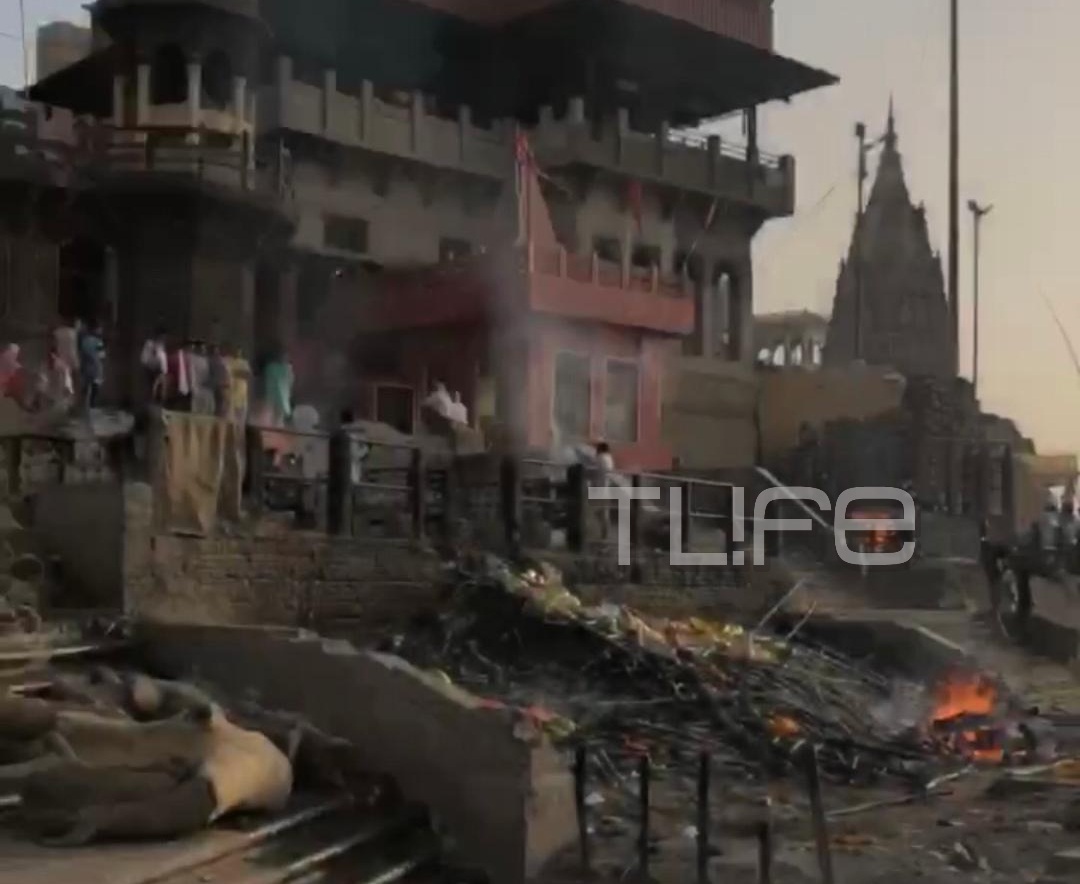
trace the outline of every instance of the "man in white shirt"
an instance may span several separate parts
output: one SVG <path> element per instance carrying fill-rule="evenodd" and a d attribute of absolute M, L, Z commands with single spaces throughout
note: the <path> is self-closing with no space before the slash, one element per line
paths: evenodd
<path fill-rule="evenodd" d="M 147 391 L 147 402 L 159 402 L 163 400 L 165 390 L 164 386 L 168 368 L 167 356 L 165 344 L 165 332 L 163 328 L 158 328 L 146 341 L 143 346 L 140 358 L 140 364 L 144 371 Z"/>
<path fill-rule="evenodd" d="M 596 447 L 597 479 L 599 487 L 608 487 L 612 486 L 611 475 L 615 469 L 615 464 L 609 445 L 601 440 Z M 617 517 L 617 503 L 613 501 L 599 501 L 600 511 L 600 526 L 602 539 L 607 539 L 611 522 Z"/>
<path fill-rule="evenodd" d="M 449 418 L 455 422 L 464 425 L 468 426 L 468 410 L 462 400 L 460 392 L 454 391 L 450 408 Z"/>

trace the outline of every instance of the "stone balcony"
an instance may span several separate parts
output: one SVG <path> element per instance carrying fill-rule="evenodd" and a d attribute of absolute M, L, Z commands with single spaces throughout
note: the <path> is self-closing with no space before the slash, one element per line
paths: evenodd
<path fill-rule="evenodd" d="M 357 95 L 338 91 L 335 71 L 324 71 L 322 86 L 317 86 L 294 78 L 292 59 L 279 58 L 277 84 L 260 90 L 257 119 L 259 132 L 283 130 L 314 136 L 338 144 L 411 160 L 427 165 L 484 177 L 502 179 L 508 176 L 512 167 L 512 127 L 506 121 L 497 121 L 487 128 L 474 124 L 468 107 L 462 107 L 454 119 L 429 112 L 426 97 L 419 93 L 411 93 L 403 100 L 392 101 L 379 97 L 372 83 L 365 80 Z"/>
<path fill-rule="evenodd" d="M 547 247 L 532 245 L 415 271 L 384 274 L 379 295 L 363 307 L 365 326 L 382 331 L 473 323 L 503 316 L 507 310 L 519 315 L 530 312 L 574 320 L 624 327 L 677 337 L 689 333 L 694 326 L 695 303 L 683 279 L 664 276 L 657 271 L 623 267 L 599 260 L 596 256 L 573 254 L 558 246 Z"/>
<path fill-rule="evenodd" d="M 169 185 L 189 186 L 287 206 L 291 203 L 291 189 L 287 159 L 280 154 L 264 155 L 257 153 L 249 136 L 243 135 L 223 139 L 201 136 L 211 134 L 170 129 L 101 127 L 92 137 L 89 152 L 89 161 L 112 185 L 126 183 L 138 186 Z"/>
<path fill-rule="evenodd" d="M 751 206 L 771 217 L 785 217 L 793 214 L 795 194 L 795 162 L 792 156 L 777 156 L 713 136 L 675 131 L 665 126 L 655 133 L 644 133 L 630 129 L 627 112 L 620 110 L 615 121 L 597 132 L 586 118 L 582 99 L 572 99 L 565 118 L 556 119 L 549 108 L 541 109 L 540 124 L 531 133 L 532 148 L 540 164 L 546 167 L 580 165 Z"/>
<path fill-rule="evenodd" d="M 321 87 L 296 79 L 291 58 L 279 58 L 277 84 L 260 89 L 257 132 L 284 130 L 318 137 L 330 142 L 485 178 L 506 179 L 513 167 L 513 121 L 498 120 L 486 128 L 476 125 L 468 107 L 461 107 L 453 120 L 429 111 L 430 103 L 420 92 L 404 96 L 393 102 L 379 98 L 372 83 L 364 82 L 356 95 L 338 91 L 335 71 L 325 70 Z M 539 125 L 529 132 L 533 152 L 542 166 L 581 165 L 751 206 L 771 217 L 788 216 L 794 211 L 795 163 L 791 156 L 776 156 L 714 136 L 700 136 L 675 132 L 664 126 L 654 134 L 631 130 L 627 113 L 623 111 L 596 135 L 586 117 L 583 98 L 573 98 L 566 115 L 557 119 L 549 108 L 541 108 Z"/>

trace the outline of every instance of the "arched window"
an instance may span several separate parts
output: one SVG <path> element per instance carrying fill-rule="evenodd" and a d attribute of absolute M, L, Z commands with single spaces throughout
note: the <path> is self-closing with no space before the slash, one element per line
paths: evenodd
<path fill-rule="evenodd" d="M 202 78 L 203 92 L 203 103 L 207 108 L 217 110 L 225 110 L 229 105 L 232 87 L 232 66 L 229 58 L 223 51 L 216 50 L 208 56 L 204 65 Z"/>
<path fill-rule="evenodd" d="M 785 343 L 781 343 L 776 345 L 773 351 L 773 356 L 771 364 L 775 366 L 782 367 L 787 365 L 787 349 Z"/>
<path fill-rule="evenodd" d="M 152 60 L 151 67 L 150 100 L 153 105 L 177 104 L 186 102 L 188 97 L 187 61 L 181 47 L 176 44 L 167 44 L 158 48 Z"/>
<path fill-rule="evenodd" d="M 762 347 L 757 354 L 757 363 L 760 365 L 767 366 L 771 365 L 772 359 L 772 351 L 767 347 Z"/>
<path fill-rule="evenodd" d="M 800 341 L 792 347 L 790 353 L 791 365 L 796 366 L 802 366 L 804 363 L 804 350 L 803 345 Z"/>

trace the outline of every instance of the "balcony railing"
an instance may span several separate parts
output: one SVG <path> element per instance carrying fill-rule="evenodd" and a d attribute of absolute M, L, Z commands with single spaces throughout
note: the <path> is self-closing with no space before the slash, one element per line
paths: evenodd
<path fill-rule="evenodd" d="M 292 199 L 292 178 L 287 155 L 282 153 L 261 153 L 256 151 L 248 135 L 231 138 L 227 144 L 214 144 L 216 133 L 156 128 L 122 128 L 102 127 L 88 138 L 90 163 L 111 174 L 145 173 L 168 176 L 193 182 L 278 199 Z"/>
<path fill-rule="evenodd" d="M 717 137 L 718 151 L 719 155 L 745 162 L 755 162 L 760 166 L 771 169 L 780 169 L 782 156 L 759 150 L 753 152 L 748 145 L 724 140 Z M 695 149 L 708 150 L 710 142 L 710 135 L 692 130 L 672 130 L 667 133 L 667 139 L 670 143 Z"/>
<path fill-rule="evenodd" d="M 658 266 L 644 268 L 603 260 L 595 253 L 585 255 L 569 252 L 563 247 L 541 247 L 531 243 L 527 250 L 528 270 L 535 274 L 563 277 L 579 282 L 643 292 L 674 298 L 683 298 L 689 295 L 688 282 L 679 276 L 660 273 Z"/>

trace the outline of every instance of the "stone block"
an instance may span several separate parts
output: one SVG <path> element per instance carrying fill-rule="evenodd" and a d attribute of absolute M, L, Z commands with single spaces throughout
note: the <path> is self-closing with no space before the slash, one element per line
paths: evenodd
<path fill-rule="evenodd" d="M 142 629 L 157 664 L 179 676 L 195 672 L 231 695 L 255 694 L 263 703 L 301 713 L 317 726 L 352 741 L 375 769 L 394 776 L 407 796 L 427 804 L 447 825 L 467 860 L 486 870 L 493 880 L 514 884 L 534 876 L 550 856 L 573 842 L 572 779 L 562 760 L 538 733 L 518 734 L 510 712 L 483 709 L 476 698 L 421 672 L 397 657 L 363 652 L 298 633 L 248 629 L 146 626 Z"/>

